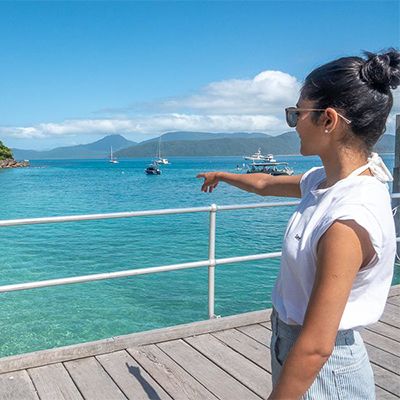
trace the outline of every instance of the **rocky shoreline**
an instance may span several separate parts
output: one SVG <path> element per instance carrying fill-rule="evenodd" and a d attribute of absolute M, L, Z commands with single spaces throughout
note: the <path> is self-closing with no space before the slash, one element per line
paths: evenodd
<path fill-rule="evenodd" d="M 0 160 L 0 169 L 3 168 L 15 168 L 26 167 L 30 166 L 29 161 L 17 161 L 13 159 L 3 159 L 5 160 Z"/>

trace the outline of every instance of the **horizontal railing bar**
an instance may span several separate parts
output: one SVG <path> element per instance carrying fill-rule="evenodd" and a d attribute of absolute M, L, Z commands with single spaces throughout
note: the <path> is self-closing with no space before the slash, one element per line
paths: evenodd
<path fill-rule="evenodd" d="M 264 253 L 255 255 L 243 256 L 233 257 L 220 259 L 216 259 L 215 262 L 216 265 L 220 265 L 247 261 L 264 260 L 262 259 L 276 258 L 281 256 L 283 252 L 274 252 L 270 253 Z"/>
<path fill-rule="evenodd" d="M 38 224 L 57 223 L 81 221 L 124 218 L 157 215 L 178 214 L 202 212 L 208 212 L 212 209 L 209 205 L 208 207 L 186 208 L 175 209 L 155 210 L 113 213 L 96 214 L 50 217 L 36 218 L 5 220 L 0 220 L 0 226 L 6 226 L 27 225 Z"/>
<path fill-rule="evenodd" d="M 206 207 L 184 208 L 141 211 L 127 212 L 83 215 L 65 216 L 47 217 L 22 219 L 4 220 L 0 220 L 0 227 L 4 226 L 31 225 L 36 224 L 58 223 L 95 220 L 125 218 L 157 215 L 180 214 L 202 212 L 211 212 L 211 206 Z M 258 203 L 245 205 L 219 206 L 218 205 L 217 210 L 229 210 L 251 208 L 273 207 L 289 205 L 290 206 L 298 204 L 300 202 L 288 202 L 286 203 Z"/>
<path fill-rule="evenodd" d="M 8 226 L 31 225 L 37 224 L 58 223 L 82 221 L 110 219 L 124 218 L 159 215 L 180 214 L 202 212 L 211 212 L 211 206 L 207 206 L 203 207 L 185 208 L 139 211 L 113 213 L 95 214 L 49 217 L 33 218 L 4 220 L 0 220 L 0 227 Z M 266 203 L 257 203 L 242 205 L 227 205 L 217 206 L 217 211 L 235 210 L 257 208 L 261 208 L 285 206 L 293 206 L 298 205 L 301 201 L 294 201 L 290 202 Z M 400 193 L 391 194 L 392 198 L 400 198 Z"/>
<path fill-rule="evenodd" d="M 391 196 L 393 198 L 400 198 L 400 193 L 392 193 Z"/>
<path fill-rule="evenodd" d="M 0 286 L 0 293 L 33 289 L 46 287 L 80 283 L 111 279 L 156 273 L 187 269 L 209 266 L 211 264 L 210 260 L 200 261 L 155 267 L 104 273 L 81 276 L 66 278 L 62 278 L 33 282 Z M 218 259 L 214 261 L 216 265 L 248 261 L 258 260 L 277 257 L 281 256 L 281 252 L 276 252 L 272 253 L 264 253 L 256 255 L 234 257 Z"/>
<path fill-rule="evenodd" d="M 0 286 L 0 293 L 14 291 L 25 290 L 53 286 L 57 286 L 69 284 L 82 283 L 102 280 L 119 278 L 140 275 L 171 271 L 192 268 L 203 267 L 209 265 L 209 260 L 201 261 L 163 266 L 148 268 L 144 268 L 132 270 L 127 270 L 121 271 L 87 275 L 67 278 L 63 278 L 25 283 Z"/>
<path fill-rule="evenodd" d="M 236 210 L 246 209 L 257 208 L 278 207 L 279 206 L 294 206 L 300 204 L 300 201 L 294 201 L 292 202 L 287 202 L 265 203 L 258 203 L 239 205 L 226 205 L 218 206 L 217 204 L 217 211 Z"/>

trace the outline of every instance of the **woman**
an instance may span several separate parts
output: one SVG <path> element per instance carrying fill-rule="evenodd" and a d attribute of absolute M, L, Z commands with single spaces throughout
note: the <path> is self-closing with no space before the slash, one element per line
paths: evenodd
<path fill-rule="evenodd" d="M 373 373 L 358 329 L 377 321 L 383 312 L 392 277 L 396 245 L 394 223 L 391 212 L 390 197 L 386 182 L 393 178 L 377 154 L 370 151 L 385 130 L 385 124 L 393 103 L 392 90 L 400 84 L 400 53 L 392 48 L 385 54 L 366 53 L 366 59 L 355 57 L 341 58 L 319 67 L 308 75 L 302 88 L 297 106 L 285 109 L 288 126 L 296 128 L 300 138 L 302 155 L 318 155 L 324 167 L 313 168 L 302 175 L 273 177 L 265 174 L 240 175 L 222 172 L 210 172 L 197 175 L 204 180 L 201 190 L 211 193 L 221 181 L 263 196 L 284 196 L 301 198 L 301 202 L 288 224 L 283 243 L 280 273 L 272 294 L 273 307 L 271 351 L 273 390 L 268 399 L 375 399 L 375 393 Z"/>

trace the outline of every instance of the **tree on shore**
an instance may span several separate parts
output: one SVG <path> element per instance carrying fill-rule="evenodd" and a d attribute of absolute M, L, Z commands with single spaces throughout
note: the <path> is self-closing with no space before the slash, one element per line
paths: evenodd
<path fill-rule="evenodd" d="M 0 140 L 0 160 L 8 159 L 12 159 L 13 157 L 11 149 L 6 146 Z"/>

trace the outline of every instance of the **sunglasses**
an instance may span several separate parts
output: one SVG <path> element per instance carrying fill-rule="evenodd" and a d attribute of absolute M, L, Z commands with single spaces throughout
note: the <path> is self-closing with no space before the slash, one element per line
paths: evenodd
<path fill-rule="evenodd" d="M 286 121 L 288 125 L 288 126 L 293 128 L 297 126 L 299 116 L 301 111 L 310 112 L 323 112 L 327 109 L 313 109 L 305 108 L 289 107 L 285 109 L 286 117 Z M 337 113 L 339 117 L 340 117 L 348 124 L 352 123 L 350 122 L 352 121 L 346 118 L 342 115 L 338 113 Z"/>

